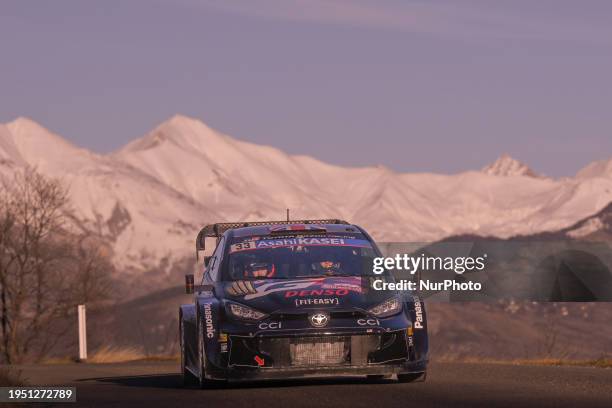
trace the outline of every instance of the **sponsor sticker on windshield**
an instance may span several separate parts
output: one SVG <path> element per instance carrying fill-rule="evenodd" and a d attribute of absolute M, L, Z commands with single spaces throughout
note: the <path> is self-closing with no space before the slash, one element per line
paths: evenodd
<path fill-rule="evenodd" d="M 250 300 L 259 298 L 270 295 L 274 293 L 281 293 L 284 298 L 306 298 L 314 296 L 318 297 L 329 296 L 340 297 L 348 295 L 349 292 L 358 293 L 363 293 L 361 277 L 357 276 L 351 276 L 349 277 L 334 277 L 273 281 L 264 280 L 241 282 L 232 282 L 228 287 L 228 293 L 234 296 L 243 295 L 245 300 Z M 242 286 L 249 290 L 242 290 Z"/>
<path fill-rule="evenodd" d="M 283 247 L 302 246 L 336 246 L 359 247 L 363 247 L 368 248 L 372 246 L 368 240 L 327 237 L 293 237 L 295 238 L 272 239 L 249 240 L 230 245 L 230 253 L 249 250 L 266 249 Z"/>

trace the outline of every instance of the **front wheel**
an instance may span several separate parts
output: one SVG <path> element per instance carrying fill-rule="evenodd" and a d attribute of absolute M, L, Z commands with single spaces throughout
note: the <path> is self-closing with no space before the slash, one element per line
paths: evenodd
<path fill-rule="evenodd" d="M 186 367 L 186 357 L 185 336 L 184 325 L 181 313 L 179 316 L 179 334 L 181 361 L 181 370 L 183 378 L 183 382 L 184 386 L 189 387 L 198 385 L 199 383 L 197 376 L 193 375 Z"/>
<path fill-rule="evenodd" d="M 413 373 L 397 374 L 397 376 L 398 382 L 403 383 L 407 383 L 414 382 L 420 379 L 422 380 L 420 381 L 425 381 L 426 377 L 426 373 L 424 372 L 420 372 L 422 373 Z"/>
<path fill-rule="evenodd" d="M 389 375 L 381 375 L 375 374 L 377 375 L 367 375 L 366 377 L 368 382 L 377 382 L 389 379 L 393 376 Z"/>
<path fill-rule="evenodd" d="M 217 382 L 206 378 L 206 365 L 207 359 L 204 346 L 204 325 L 202 325 L 199 316 L 197 317 L 198 335 L 198 350 L 199 372 L 199 384 L 200 388 L 209 388 Z"/>

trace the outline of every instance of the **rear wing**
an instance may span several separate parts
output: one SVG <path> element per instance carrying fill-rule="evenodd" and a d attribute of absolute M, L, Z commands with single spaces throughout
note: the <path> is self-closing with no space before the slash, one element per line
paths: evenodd
<path fill-rule="evenodd" d="M 199 258 L 199 252 L 205 250 L 205 241 L 207 237 L 214 237 L 218 239 L 228 230 L 238 228 L 256 226 L 288 225 L 293 224 L 350 224 L 346 221 L 338 219 L 319 219 L 317 220 L 300 220 L 266 221 L 244 222 L 221 223 L 211 224 L 207 225 L 201 229 L 196 238 L 196 258 Z"/>

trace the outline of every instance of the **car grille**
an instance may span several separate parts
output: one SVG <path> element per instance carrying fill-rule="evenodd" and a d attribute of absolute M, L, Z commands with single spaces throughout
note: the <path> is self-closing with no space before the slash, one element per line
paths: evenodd
<path fill-rule="evenodd" d="M 228 365 L 233 366 L 238 366 L 260 368 L 304 368 L 342 366 L 350 366 L 361 367 L 407 357 L 406 339 L 403 331 L 399 331 L 380 334 L 350 335 L 335 334 L 331 335 L 321 335 L 298 337 L 288 337 L 262 336 L 254 337 L 230 336 L 231 341 Z"/>
<path fill-rule="evenodd" d="M 291 340 L 290 345 L 290 362 L 291 366 L 310 366 L 333 365 L 340 365 L 348 362 L 350 338 L 337 336 L 328 336 L 326 337 L 320 337 L 300 338 Z"/>

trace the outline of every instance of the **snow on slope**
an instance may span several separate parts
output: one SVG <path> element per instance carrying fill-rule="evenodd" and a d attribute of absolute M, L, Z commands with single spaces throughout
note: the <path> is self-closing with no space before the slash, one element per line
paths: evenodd
<path fill-rule="evenodd" d="M 506 154 L 503 154 L 494 162 L 484 167 L 481 171 L 486 174 L 490 175 L 505 176 L 525 176 L 538 177 L 538 175 L 525 164 L 513 158 Z"/>
<path fill-rule="evenodd" d="M 45 175 L 61 179 L 69 188 L 73 206 L 82 225 L 109 240 L 113 245 L 117 263 L 123 267 L 136 269 L 155 267 L 163 257 L 172 260 L 175 248 L 193 248 L 193 237 L 203 219 L 215 219 L 219 216 L 211 209 L 183 195 L 143 172 L 110 157 L 101 156 L 74 146 L 30 120 L 20 118 L 6 125 L 6 131 L 0 134 L 0 157 L 8 155 L 21 162 L 34 166 Z M 180 251 L 179 258 L 184 255 L 184 251 Z"/>
<path fill-rule="evenodd" d="M 525 165 L 505 156 L 481 172 L 473 171 L 453 175 L 396 173 L 385 167 L 348 168 L 331 165 L 306 156 L 292 156 L 274 148 L 240 141 L 216 131 L 197 120 L 181 116 L 174 116 L 143 137 L 132 142 L 111 155 L 99 155 L 77 148 L 29 120 L 20 119 L 0 129 L 0 160 L 8 156 L 37 166 L 44 172 L 69 181 L 75 206 L 81 215 L 113 240 L 119 264 L 137 267 L 142 261 L 153 265 L 166 257 L 168 261 L 192 254 L 194 234 L 199 226 L 212 221 L 242 221 L 252 219 L 283 219 L 287 207 L 295 218 L 343 218 L 364 226 L 379 240 L 431 241 L 458 234 L 474 234 L 506 237 L 564 228 L 599 211 L 612 200 L 612 178 L 605 165 L 597 165 L 595 170 L 583 170 L 581 177 L 558 180 L 538 177 Z"/>
<path fill-rule="evenodd" d="M 22 166 L 26 163 L 19 153 L 19 152 L 13 141 L 10 131 L 4 124 L 0 124 L 0 171 L 8 171 L 16 166 Z"/>
<path fill-rule="evenodd" d="M 199 202 L 212 203 L 227 220 L 239 220 L 282 217 L 286 208 L 291 208 L 295 217 L 340 217 L 363 225 L 380 240 L 436 240 L 449 235 L 471 233 L 504 237 L 562 228 L 596 212 L 612 200 L 612 194 L 604 188 L 612 186 L 612 178 L 598 181 L 555 180 L 537 177 L 527 166 L 505 155 L 483 172 L 468 172 L 455 175 L 417 174 L 398 174 L 384 167 L 348 168 L 330 165 L 306 156 L 290 156 L 277 149 L 239 141 L 215 131 L 199 121 L 182 116 L 175 116 L 144 137 L 131 143 L 114 156 L 144 171 Z"/>
<path fill-rule="evenodd" d="M 607 160 L 602 160 L 596 161 L 586 166 L 586 167 L 579 171 L 576 177 L 581 179 L 601 177 L 604 178 L 612 178 L 612 159 Z"/>
<path fill-rule="evenodd" d="M 318 181 L 309 179 L 307 173 L 289 156 L 277 149 L 238 141 L 211 129 L 201 122 L 181 116 L 175 116 L 144 137 L 129 144 L 114 156 L 120 160 L 144 171 L 166 184 L 200 202 L 212 204 L 228 219 L 240 219 L 283 218 L 286 208 L 304 216 L 313 216 L 333 211 L 324 197 L 312 193 Z"/>

